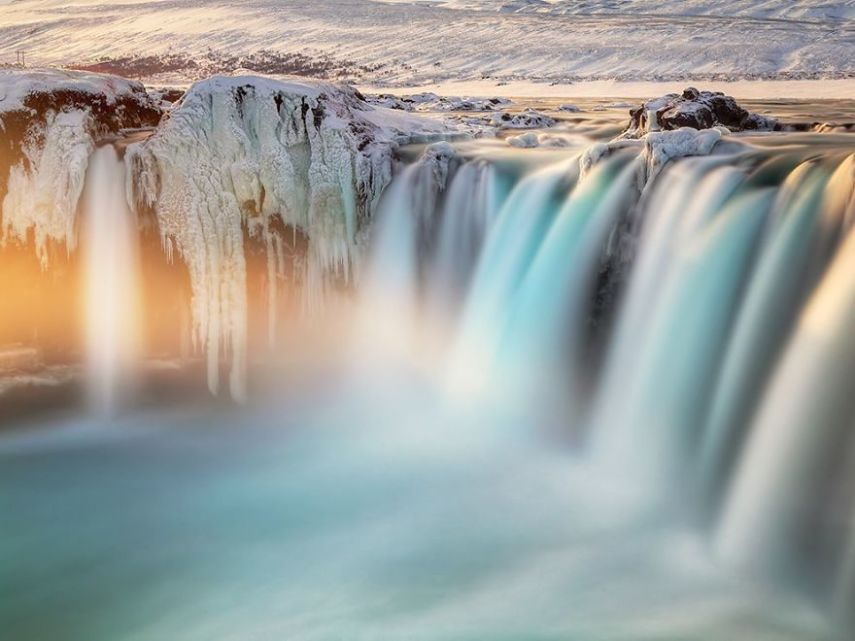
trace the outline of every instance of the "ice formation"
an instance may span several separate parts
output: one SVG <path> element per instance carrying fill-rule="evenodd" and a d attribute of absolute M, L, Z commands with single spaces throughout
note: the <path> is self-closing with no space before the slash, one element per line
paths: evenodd
<path fill-rule="evenodd" d="M 652 132 L 645 136 L 643 156 L 647 170 L 646 179 L 650 180 L 672 159 L 681 157 L 706 155 L 710 154 L 717 143 L 721 140 L 722 132 L 716 128 L 699 130 L 688 127 L 683 127 L 673 131 Z"/>
<path fill-rule="evenodd" d="M 94 148 L 94 143 L 88 127 L 91 116 L 84 111 L 74 111 L 47 114 L 40 141 L 34 136 L 28 137 L 21 149 L 22 159 L 10 168 L 7 180 L 7 190 L 2 206 L 3 218 L 3 238 L 13 237 L 25 243 L 29 232 L 33 232 L 35 247 L 44 268 L 48 265 L 48 239 L 65 244 L 69 251 L 77 245 L 74 230 L 77 204 L 82 192 L 89 157 Z"/>
<path fill-rule="evenodd" d="M 539 139 L 536 133 L 532 132 L 528 132 L 515 136 L 507 137 L 506 142 L 511 146 L 521 148 L 534 148 L 540 145 Z"/>
<path fill-rule="evenodd" d="M 128 149 L 134 205 L 155 211 L 166 252 L 177 250 L 188 266 L 192 287 L 192 307 L 196 339 L 207 351 L 209 388 L 218 390 L 221 350 L 231 354 L 230 391 L 238 400 L 245 395 L 247 299 L 244 230 L 267 246 L 271 273 L 268 282 L 275 283 L 279 261 L 274 216 L 309 239 L 303 286 L 308 307 L 317 306 L 331 277 L 351 280 L 380 194 L 391 179 L 396 142 L 438 132 L 442 125 L 420 121 L 413 117 L 372 107 L 354 89 L 304 81 L 282 82 L 256 77 L 215 77 L 192 86 L 151 138 Z"/>
<path fill-rule="evenodd" d="M 78 201 L 82 192 L 89 156 L 99 141 L 121 129 L 157 124 L 161 112 L 149 97 L 141 84 L 110 76 L 53 70 L 0 73 L 0 129 L 4 134 L 0 140 L 4 152 L 0 157 L 0 196 L 2 200 L 0 239 L 26 242 L 31 235 L 43 267 L 48 265 L 48 248 L 51 241 L 65 245 L 70 251 L 76 246 L 75 221 Z"/>

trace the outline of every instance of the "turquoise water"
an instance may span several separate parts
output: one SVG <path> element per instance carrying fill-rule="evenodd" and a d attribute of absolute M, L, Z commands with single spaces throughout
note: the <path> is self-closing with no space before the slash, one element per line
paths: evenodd
<path fill-rule="evenodd" d="M 710 562 L 706 543 L 679 505 L 644 495 L 597 474 L 546 439 L 525 437 L 502 422 L 498 404 L 465 413 L 449 404 L 422 379 L 396 372 L 393 380 L 375 378 L 387 391 L 346 384 L 286 409 L 132 415 L 111 424 L 80 421 L 0 439 L 0 509 L 5 516 L 0 537 L 0 627 L 14 641 L 139 641 L 233 639 L 573 639 L 826 640 L 821 616 L 794 596 L 764 591 L 727 575 Z"/>

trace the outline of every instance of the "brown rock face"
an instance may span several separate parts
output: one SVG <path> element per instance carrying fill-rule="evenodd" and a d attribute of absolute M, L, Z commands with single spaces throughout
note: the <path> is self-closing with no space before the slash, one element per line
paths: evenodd
<path fill-rule="evenodd" d="M 738 105 L 735 99 L 720 92 L 701 91 L 693 87 L 688 87 L 680 94 L 669 94 L 649 101 L 630 111 L 631 118 L 623 137 L 628 138 L 637 138 L 651 131 L 662 130 L 670 130 L 686 127 L 701 129 L 723 126 L 733 131 L 755 130 L 760 131 L 775 131 L 781 129 L 781 125 L 774 119 L 750 112 Z"/>

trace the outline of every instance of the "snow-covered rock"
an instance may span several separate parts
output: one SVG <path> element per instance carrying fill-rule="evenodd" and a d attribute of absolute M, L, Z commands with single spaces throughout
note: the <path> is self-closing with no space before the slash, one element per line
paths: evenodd
<path fill-rule="evenodd" d="M 414 111 L 416 104 L 414 101 L 405 97 L 398 96 L 391 94 L 380 94 L 376 95 L 366 95 L 366 99 L 370 104 L 384 108 L 405 111 Z"/>
<path fill-rule="evenodd" d="M 689 127 L 684 127 L 676 130 L 651 132 L 638 139 L 619 137 L 607 143 L 599 142 L 590 145 L 580 156 L 580 173 L 583 177 L 602 159 L 616 152 L 631 148 L 638 148 L 639 160 L 639 172 L 638 181 L 640 189 L 655 178 L 667 163 L 676 158 L 706 155 L 712 153 L 724 134 L 720 129 L 714 128 L 699 130 Z"/>
<path fill-rule="evenodd" d="M 391 94 L 370 95 L 366 97 L 367 101 L 376 106 L 405 111 L 443 112 L 460 111 L 485 112 L 500 110 L 512 104 L 509 99 L 500 97 L 484 98 L 473 97 L 439 96 L 434 93 L 424 93 L 398 96 Z"/>
<path fill-rule="evenodd" d="M 567 103 L 568 104 L 563 104 L 558 107 L 558 110 L 564 112 L 575 113 L 580 112 L 580 108 L 576 105 Z"/>
<path fill-rule="evenodd" d="M 723 135 L 721 131 L 715 128 L 699 130 L 689 127 L 683 127 L 677 130 L 669 131 L 651 132 L 644 137 L 644 145 L 643 156 L 647 169 L 647 180 L 653 179 L 670 160 L 681 157 L 707 155 L 711 153 L 716 144 L 720 141 Z"/>
<path fill-rule="evenodd" d="M 512 104 L 509 99 L 496 97 L 490 98 L 466 98 L 451 97 L 440 100 L 433 108 L 438 111 L 470 111 L 483 112 L 500 110 Z"/>
<path fill-rule="evenodd" d="M 540 142 L 536 133 L 532 132 L 528 132 L 515 136 L 507 137 L 506 142 L 510 145 L 519 148 L 534 148 L 539 146 Z"/>
<path fill-rule="evenodd" d="M 156 88 L 151 88 L 147 91 L 154 101 L 161 105 L 162 108 L 166 109 L 170 108 L 175 103 L 184 95 L 185 90 L 173 87 L 158 87 Z"/>
<path fill-rule="evenodd" d="M 749 112 L 738 105 L 734 99 L 720 92 L 702 91 L 689 87 L 680 94 L 670 94 L 648 101 L 630 112 L 631 116 L 630 122 L 622 137 L 638 138 L 648 133 L 663 130 L 673 130 L 683 127 L 691 127 L 695 129 L 708 129 L 721 125 L 735 132 L 747 130 L 764 131 L 778 130 L 782 127 L 775 119 Z"/>
<path fill-rule="evenodd" d="M 418 162 L 423 166 L 430 167 L 431 172 L 434 176 L 434 183 L 441 190 L 445 188 L 454 169 L 453 164 L 459 160 L 457 153 L 452 145 L 444 140 L 427 146 Z"/>
<path fill-rule="evenodd" d="M 506 141 L 509 145 L 519 148 L 534 148 L 538 147 L 559 148 L 567 147 L 581 144 L 581 143 L 590 141 L 582 136 L 569 134 L 553 134 L 530 132 L 508 137 Z"/>
<path fill-rule="evenodd" d="M 221 351 L 231 353 L 230 390 L 236 399 L 245 395 L 247 305 L 244 230 L 267 247 L 270 283 L 276 283 L 278 266 L 282 263 L 274 218 L 305 235 L 308 245 L 303 286 L 308 305 L 316 305 L 331 278 L 349 280 L 354 274 L 367 231 L 382 191 L 391 180 L 396 143 L 437 133 L 441 125 L 369 105 L 355 89 L 302 80 L 282 82 L 260 77 L 214 77 L 193 85 L 150 138 L 128 148 L 126 157 L 132 176 L 132 200 L 138 210 L 154 210 L 166 252 L 178 251 L 190 271 L 195 338 L 207 351 L 209 388 L 218 390 Z"/>
<path fill-rule="evenodd" d="M 64 244 L 70 250 L 75 247 L 75 216 L 85 177 L 89 155 L 99 141 L 124 129 L 156 125 L 162 115 L 159 107 L 147 94 L 142 84 L 120 78 L 89 73 L 54 70 L 5 70 L 0 72 L 0 194 L 2 200 L 0 240 L 14 239 L 25 243 L 31 234 L 42 265 L 47 267 L 49 242 Z"/>
<path fill-rule="evenodd" d="M 551 117 L 541 113 L 533 109 L 527 109 L 522 112 L 517 114 L 512 114 L 508 112 L 497 113 L 493 115 L 490 121 L 492 125 L 500 128 L 513 129 L 522 129 L 545 128 L 554 126 L 556 121 Z"/>

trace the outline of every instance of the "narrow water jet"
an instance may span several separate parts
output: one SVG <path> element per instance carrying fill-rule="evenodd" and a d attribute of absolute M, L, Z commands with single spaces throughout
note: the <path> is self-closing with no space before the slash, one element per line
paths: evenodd
<path fill-rule="evenodd" d="M 135 368 L 140 354 L 140 324 L 138 231 L 136 221 L 127 204 L 124 165 L 113 145 L 105 145 L 92 154 L 87 172 L 84 194 L 80 243 L 84 258 L 84 270 L 87 396 L 91 409 L 100 415 L 109 416 L 116 413 L 133 388 Z"/>

